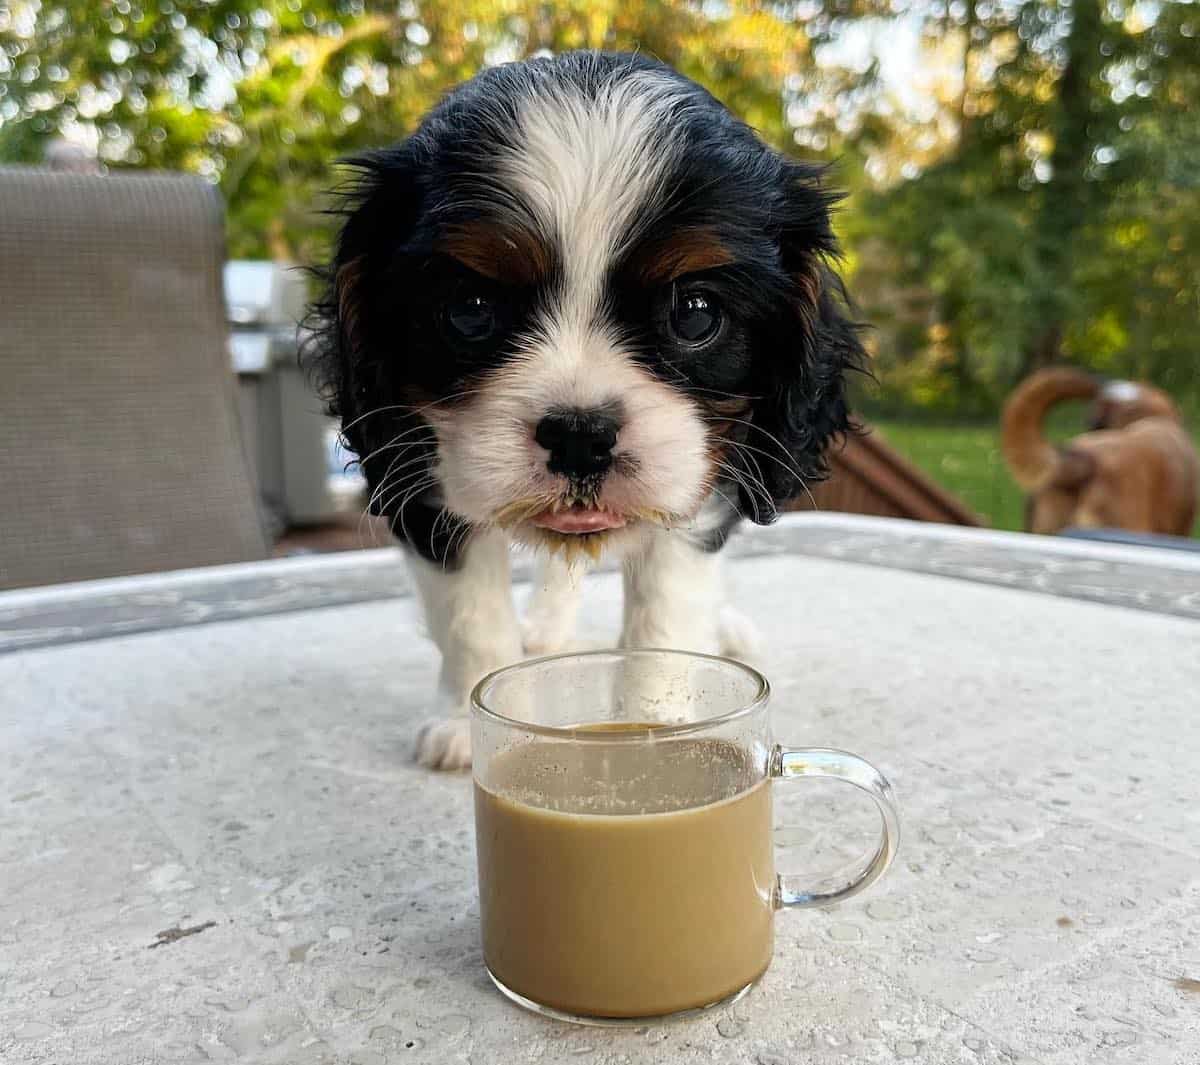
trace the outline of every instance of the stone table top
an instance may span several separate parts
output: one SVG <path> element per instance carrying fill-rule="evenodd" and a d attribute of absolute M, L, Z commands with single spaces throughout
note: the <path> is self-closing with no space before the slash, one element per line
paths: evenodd
<path fill-rule="evenodd" d="M 524 1015 L 489 986 L 480 958 L 468 775 L 427 773 L 408 762 L 411 730 L 432 692 L 436 658 L 418 632 L 416 608 L 391 552 L 298 560 L 0 595 L 0 765 L 0 1063 L 87 1065 L 225 1061 L 375 1065 L 402 1062 L 785 1065 L 911 1061 L 973 1065 L 1193 1065 L 1200 1060 L 1200 624 L 1200 565 L 1183 554 L 826 517 L 793 519 L 743 538 L 729 576 L 734 597 L 770 637 L 761 665 L 774 683 L 774 729 L 782 742 L 844 746 L 874 761 L 896 784 L 904 827 L 900 856 L 885 882 L 834 909 L 780 913 L 774 966 L 750 995 L 727 1013 L 637 1031 L 588 1030 Z M 777 788 L 781 869 L 834 865 L 875 831 L 872 814 L 830 785 Z M 602 572 L 590 578 L 583 635 L 609 640 L 619 623 L 619 578 Z"/>

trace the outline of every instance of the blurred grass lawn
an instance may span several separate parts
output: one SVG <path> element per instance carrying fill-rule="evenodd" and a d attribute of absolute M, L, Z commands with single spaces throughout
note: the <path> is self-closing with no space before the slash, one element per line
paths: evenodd
<path fill-rule="evenodd" d="M 937 482 L 959 498 L 995 529 L 1023 530 L 1024 496 L 1009 475 L 1000 451 L 998 423 L 949 424 L 889 417 L 867 418 L 871 429 Z M 1055 410 L 1048 421 L 1047 430 L 1051 440 L 1065 441 L 1083 430 L 1083 405 L 1068 404 Z M 1200 426 L 1193 424 L 1192 433 L 1200 449 Z M 1191 534 L 1200 539 L 1200 520 L 1199 516 Z"/>

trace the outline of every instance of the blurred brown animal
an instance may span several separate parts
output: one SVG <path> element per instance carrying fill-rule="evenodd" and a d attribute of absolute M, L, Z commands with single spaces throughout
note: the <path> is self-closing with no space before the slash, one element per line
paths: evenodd
<path fill-rule="evenodd" d="M 1014 478 L 1027 493 L 1026 529 L 1036 533 L 1054 533 L 1068 527 L 1109 527 L 1156 534 L 1188 535 L 1196 515 L 1200 461 L 1177 408 L 1166 392 L 1152 386 L 1126 381 L 1108 381 L 1076 369 L 1062 367 L 1039 370 L 1021 383 L 1006 403 L 1002 418 L 1002 450 Z M 1089 431 L 1056 448 L 1042 434 L 1043 419 L 1051 406 L 1070 399 L 1093 399 Z"/>

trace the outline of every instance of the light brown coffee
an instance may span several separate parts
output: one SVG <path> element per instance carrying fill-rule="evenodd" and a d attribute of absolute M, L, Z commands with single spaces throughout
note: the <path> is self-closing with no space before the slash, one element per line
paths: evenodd
<path fill-rule="evenodd" d="M 538 740 L 492 759 L 485 788 L 476 784 L 475 799 L 484 956 L 489 969 L 507 987 L 533 1001 L 571 1013 L 615 1017 L 653 1016 L 706 1005 L 726 997 L 760 976 L 771 960 L 774 873 L 770 789 L 744 750 L 721 740 L 667 740 L 660 743 L 591 742 L 571 745 Z"/>

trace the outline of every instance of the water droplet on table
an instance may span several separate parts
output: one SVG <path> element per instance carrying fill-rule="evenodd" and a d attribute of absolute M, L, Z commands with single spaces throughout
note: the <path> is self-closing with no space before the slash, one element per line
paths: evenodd
<path fill-rule="evenodd" d="M 334 1003 L 338 1006 L 345 1009 L 353 1009 L 360 1008 L 368 1004 L 373 997 L 373 993 L 370 989 L 358 987 L 353 985 L 345 985 L 334 990 L 331 997 Z"/>
<path fill-rule="evenodd" d="M 71 980 L 62 980 L 54 986 L 51 992 L 51 996 L 57 998 L 66 997 L 75 993 L 78 989 L 77 984 Z"/>
<path fill-rule="evenodd" d="M 862 931 L 858 926 L 847 922 L 843 922 L 832 925 L 829 930 L 829 937 L 834 940 L 840 942 L 853 942 L 862 939 Z"/>
<path fill-rule="evenodd" d="M 204 1000 L 207 1005 L 218 1007 L 228 1012 L 241 1012 L 248 1008 L 250 1002 L 247 998 L 236 996 L 219 996 L 207 998 Z"/>
<path fill-rule="evenodd" d="M 111 1000 L 102 993 L 94 992 L 82 998 L 84 999 L 76 1003 L 73 1008 L 75 1012 L 80 1013 L 93 1012 L 107 1007 L 111 1004 Z"/>
<path fill-rule="evenodd" d="M 919 1051 L 919 1047 L 915 1043 L 904 1041 L 894 1044 L 893 1051 L 896 1057 L 904 1059 L 910 1059 L 916 1057 Z"/>
<path fill-rule="evenodd" d="M 1130 1046 L 1137 1042 L 1138 1037 L 1137 1033 L 1126 1030 L 1107 1032 L 1101 1038 L 1100 1046 L 1115 1047 Z"/>
<path fill-rule="evenodd" d="M 449 1014 L 437 1019 L 434 1026 L 437 1031 L 449 1039 L 454 1040 L 460 1039 L 469 1033 L 471 1026 L 471 1020 L 466 1014 Z"/>
<path fill-rule="evenodd" d="M 337 941 L 343 941 L 349 939 L 353 934 L 351 928 L 344 926 L 332 926 L 327 930 L 327 935 L 330 940 Z"/>
<path fill-rule="evenodd" d="M 901 903 L 885 899 L 872 901 L 866 908 L 868 916 L 877 920 L 895 920 L 905 916 L 905 907 Z"/>
<path fill-rule="evenodd" d="M 32 1021 L 24 1024 L 13 1033 L 16 1040 L 27 1041 L 45 1038 L 53 1033 L 53 1026 L 40 1022 Z"/>
<path fill-rule="evenodd" d="M 368 1038 L 373 1042 L 379 1043 L 386 1050 L 398 1050 L 406 1040 L 400 1030 L 390 1025 L 379 1025 L 370 1029 Z"/>
<path fill-rule="evenodd" d="M 732 1016 L 727 1016 L 720 1019 L 717 1024 L 717 1030 L 720 1035 L 725 1038 L 736 1038 L 742 1035 L 745 1029 L 745 1023 L 737 1018 Z"/>

